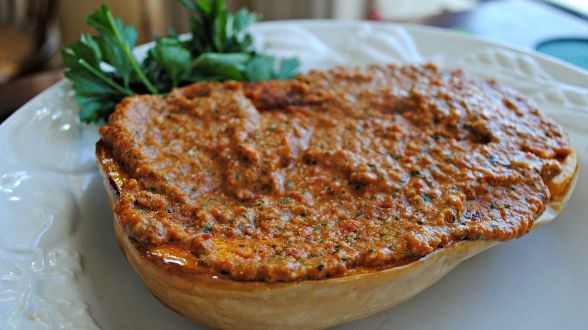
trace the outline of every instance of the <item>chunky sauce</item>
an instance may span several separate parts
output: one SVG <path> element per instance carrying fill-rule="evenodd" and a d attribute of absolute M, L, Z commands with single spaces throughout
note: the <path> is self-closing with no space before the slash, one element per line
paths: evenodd
<path fill-rule="evenodd" d="M 148 255 L 174 267 L 241 280 L 288 281 L 345 275 L 354 269 L 383 267 L 405 263 L 460 240 L 506 240 L 526 234 L 551 198 L 545 182 L 560 172 L 561 164 L 572 150 L 562 130 L 514 91 L 458 71 L 440 72 L 432 65 L 418 66 L 373 66 L 365 68 L 315 71 L 292 80 L 255 83 L 200 83 L 177 90 L 167 97 L 140 96 L 124 100 L 101 131 L 102 139 L 128 175 L 114 210 L 120 222 Z"/>

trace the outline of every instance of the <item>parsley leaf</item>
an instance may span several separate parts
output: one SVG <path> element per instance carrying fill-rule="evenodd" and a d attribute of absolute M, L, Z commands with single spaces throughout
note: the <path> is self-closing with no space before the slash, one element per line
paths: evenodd
<path fill-rule="evenodd" d="M 69 48 L 62 50 L 62 55 L 65 65 L 68 69 L 65 74 L 68 79 L 73 82 L 73 86 L 76 93 L 75 99 L 80 107 L 79 117 L 84 122 L 95 122 L 109 115 L 120 100 L 126 96 L 132 95 L 133 91 L 120 85 L 116 80 L 116 76 L 111 73 L 101 71 L 100 66 L 102 59 L 100 48 L 92 36 L 83 34 L 80 41 L 69 46 Z"/>
<path fill-rule="evenodd" d="M 148 55 L 152 57 L 155 62 L 165 71 L 171 80 L 171 87 L 177 87 L 182 80 L 187 77 L 191 70 L 192 66 L 192 58 L 190 52 L 177 37 L 163 37 L 157 39 L 153 48 L 149 50 Z"/>
<path fill-rule="evenodd" d="M 197 58 L 193 63 L 193 67 L 199 74 L 216 78 L 213 80 L 245 80 L 245 75 L 243 73 L 250 58 L 250 55 L 245 53 L 204 53 Z"/>
<path fill-rule="evenodd" d="M 222 0 L 177 0 L 191 12 L 191 36 L 181 40 L 173 30 L 168 36 L 158 37 L 144 60 L 140 63 L 131 52 L 137 40 L 137 30 L 131 25 L 125 25 L 120 18 L 114 18 L 109 8 L 104 4 L 87 18 L 86 23 L 97 31 L 96 35 L 82 34 L 79 41 L 62 50 L 62 55 L 66 69 L 66 76 L 72 83 L 80 110 L 79 114 L 80 120 L 87 123 L 104 121 L 124 97 L 142 93 L 156 94 L 169 92 L 173 88 L 199 81 L 223 81 L 227 80 L 258 81 L 273 79 L 288 79 L 295 76 L 299 61 L 295 58 L 277 60 L 272 56 L 255 52 L 253 48 L 253 37 L 245 30 L 258 20 L 258 16 L 245 9 L 230 14 Z"/>
<path fill-rule="evenodd" d="M 236 13 L 229 13 L 223 0 L 180 0 L 179 2 L 185 7 L 190 10 L 192 14 L 190 19 L 192 36 L 191 45 L 191 51 L 195 57 L 203 53 L 212 52 L 223 53 L 246 52 L 252 51 L 253 39 L 250 34 L 244 32 L 246 28 L 258 20 L 258 16 L 245 9 L 241 9 Z"/>
<path fill-rule="evenodd" d="M 280 64 L 279 69 L 275 75 L 276 80 L 277 79 L 290 79 L 296 76 L 298 67 L 299 67 L 300 63 L 300 61 L 296 58 L 285 58 L 280 61 Z"/>
<path fill-rule="evenodd" d="M 157 90 L 145 76 L 143 71 L 132 53 L 137 37 L 137 30 L 132 26 L 124 26 L 121 19 L 113 17 L 109 9 L 106 5 L 102 5 L 99 9 L 89 16 L 86 21 L 89 26 L 95 28 L 99 34 L 95 38 L 96 42 L 98 43 L 103 54 L 103 60 L 112 66 L 122 77 L 125 87 L 129 87 L 131 72 L 135 72 L 141 81 L 152 94 L 158 94 Z"/>
<path fill-rule="evenodd" d="M 264 55 L 256 55 L 251 59 L 247 65 L 246 72 L 245 72 L 247 80 L 252 81 L 260 81 L 272 79 L 274 75 L 273 72 L 274 58 L 270 56 Z"/>

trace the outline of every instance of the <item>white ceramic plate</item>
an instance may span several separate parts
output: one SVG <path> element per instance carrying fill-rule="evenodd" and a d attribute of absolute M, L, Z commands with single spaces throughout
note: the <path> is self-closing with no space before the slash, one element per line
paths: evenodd
<path fill-rule="evenodd" d="M 483 329 L 512 328 L 523 329 L 583 328 L 588 324 L 588 249 L 586 242 L 588 233 L 588 73 L 540 55 L 445 31 L 422 27 L 356 22 L 297 21 L 259 24 L 252 29 L 256 36 L 259 49 L 282 56 L 297 55 L 302 61 L 304 70 L 341 65 L 376 63 L 414 63 L 432 61 L 444 68 L 460 67 L 485 77 L 494 78 L 521 91 L 539 105 L 543 111 L 557 120 L 569 133 L 583 168 L 574 194 L 567 207 L 555 221 L 520 239 L 502 244 L 465 262 L 438 283 L 409 301 L 386 312 L 342 326 L 346 328 L 452 329 L 465 327 Z M 98 137 L 96 127 L 79 124 L 69 82 L 60 82 L 24 106 L 0 126 L 0 328 L 24 328 L 181 329 L 194 328 L 194 323 L 170 311 L 154 299 L 120 253 L 113 234 L 112 217 L 95 163 L 94 144 Z"/>

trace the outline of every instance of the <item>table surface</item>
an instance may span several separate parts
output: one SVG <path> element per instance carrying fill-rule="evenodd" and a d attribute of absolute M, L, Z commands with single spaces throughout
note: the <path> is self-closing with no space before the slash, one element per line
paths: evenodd
<path fill-rule="evenodd" d="M 475 35 L 527 48 L 533 49 L 542 41 L 559 38 L 588 38 L 588 21 L 551 6 L 537 1 L 525 0 L 504 0 L 483 2 L 473 10 L 460 13 L 447 13 L 422 19 L 414 22 L 428 25 L 454 29 Z M 63 78 L 63 69 L 58 69 L 27 76 L 0 86 L 0 122 L 37 94 Z"/>

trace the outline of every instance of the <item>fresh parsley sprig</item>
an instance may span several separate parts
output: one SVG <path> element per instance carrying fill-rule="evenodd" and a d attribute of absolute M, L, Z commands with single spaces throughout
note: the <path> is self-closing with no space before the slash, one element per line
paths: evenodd
<path fill-rule="evenodd" d="M 79 116 L 82 121 L 87 123 L 104 121 L 124 97 L 144 93 L 157 94 L 169 92 L 171 89 L 198 81 L 222 81 L 226 80 L 257 81 L 275 79 L 287 79 L 295 76 L 299 61 L 293 57 L 278 61 L 272 56 L 257 53 L 253 48 L 253 38 L 245 29 L 258 20 L 257 15 L 244 9 L 230 14 L 222 0 L 177 0 L 191 12 L 191 36 L 182 39 L 173 31 L 167 36 L 157 38 L 154 44 L 143 61 L 139 62 L 132 52 L 137 39 L 137 30 L 131 25 L 125 26 L 120 18 L 114 18 L 108 7 L 104 5 L 87 17 L 86 23 L 97 31 L 96 35 L 82 34 L 79 41 L 61 51 L 66 69 L 66 76 L 73 84 L 77 102 L 80 108 Z"/>

